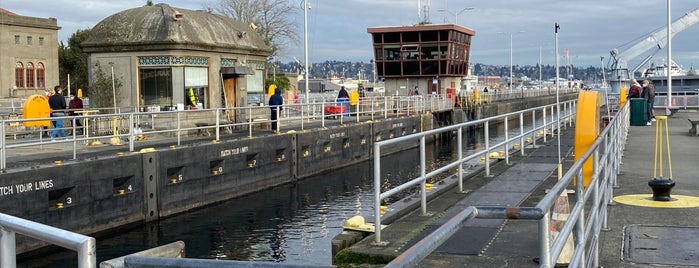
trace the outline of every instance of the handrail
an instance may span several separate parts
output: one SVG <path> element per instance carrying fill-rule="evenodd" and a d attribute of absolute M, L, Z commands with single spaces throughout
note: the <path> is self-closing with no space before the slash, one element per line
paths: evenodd
<path fill-rule="evenodd" d="M 421 209 L 423 215 L 427 213 L 426 202 L 427 195 L 425 186 L 427 179 L 448 171 L 458 166 L 459 186 L 459 191 L 463 191 L 463 163 L 483 155 L 485 159 L 485 168 L 486 176 L 490 176 L 490 163 L 488 159 L 491 152 L 504 147 L 506 161 L 509 163 L 509 156 L 510 144 L 519 141 L 521 154 L 524 155 L 525 137 L 531 136 L 531 143 L 535 146 L 537 134 L 541 134 L 545 137 L 550 128 L 550 133 L 554 133 L 556 126 L 556 122 L 553 118 L 554 112 L 549 113 L 550 118 L 547 122 L 546 110 L 556 108 L 557 104 L 550 104 L 524 110 L 472 121 L 404 136 L 374 143 L 373 157 L 374 171 L 374 192 L 375 244 L 386 244 L 381 239 L 381 217 L 380 208 L 382 200 L 420 183 Z M 465 157 L 462 157 L 430 172 L 426 172 L 425 149 L 425 138 L 436 134 L 457 132 L 457 139 L 460 157 L 464 150 L 462 143 L 463 128 L 482 125 L 485 133 L 485 148 Z M 420 176 L 410 179 L 407 182 L 381 193 L 381 148 L 388 145 L 410 141 L 414 141 L 419 139 L 420 149 Z M 489 122 L 504 120 L 505 128 L 505 140 L 491 146 L 489 132 Z M 561 102 L 561 119 L 565 122 L 571 122 L 570 118 L 574 115 L 576 100 Z M 519 117 L 520 134 L 511 137 L 507 134 L 510 130 L 507 122 L 513 117 Z M 531 114 L 532 122 L 530 129 L 525 130 L 524 119 L 524 114 Z M 537 125 L 537 111 L 541 111 L 539 118 L 543 118 L 543 123 Z"/>
<path fill-rule="evenodd" d="M 0 267 L 16 267 L 16 255 L 15 232 L 56 245 L 78 252 L 78 267 L 83 268 L 96 268 L 96 242 L 94 238 L 76 233 L 20 218 L 2 213 L 0 213 Z"/>
<path fill-rule="evenodd" d="M 465 220 L 476 218 L 501 219 L 515 220 L 520 219 L 539 220 L 539 233 L 540 267 L 552 267 L 562 251 L 569 236 L 573 235 L 576 244 L 569 267 L 599 267 L 599 232 L 607 227 L 607 205 L 613 201 L 613 187 L 617 186 L 617 177 L 629 127 L 629 104 L 622 107 L 590 147 L 581 156 L 535 207 L 512 207 L 470 206 L 450 219 L 443 225 L 397 257 L 385 267 L 411 267 L 417 264 L 458 230 Z M 556 200 L 575 178 L 577 190 L 576 201 L 567 220 L 554 240 L 550 242 L 550 223 L 552 210 Z M 593 173 L 589 186 L 583 188 L 583 165 L 588 159 L 593 159 Z M 585 213 L 586 208 L 591 211 Z"/>
<path fill-rule="evenodd" d="M 248 136 L 252 137 L 254 129 L 269 123 L 269 106 L 222 108 L 178 111 L 159 111 L 133 112 L 110 114 L 93 114 L 74 116 L 25 119 L 21 118 L 2 120 L 0 124 L 0 169 L 7 168 L 8 150 L 12 149 L 53 144 L 72 143 L 72 159 L 76 159 L 79 146 L 94 140 L 108 140 L 115 138 L 127 140 L 129 145 L 129 151 L 135 151 L 135 140 L 144 135 L 168 135 L 176 139 L 176 144 L 180 146 L 182 136 L 187 136 L 185 132 L 197 132 L 208 135 L 213 130 L 216 140 L 220 140 L 220 130 L 227 129 L 231 134 L 233 129 L 247 130 Z M 346 115 L 354 116 L 355 122 L 370 121 L 379 118 L 397 117 L 405 115 L 451 110 L 453 106 L 452 101 L 438 95 L 425 97 L 393 96 L 375 97 L 360 99 L 351 111 L 347 110 Z M 343 103 L 322 100 L 308 104 L 284 104 L 277 120 L 278 126 L 282 124 L 295 130 L 305 130 L 311 122 L 320 122 L 320 128 L 326 127 L 326 117 L 338 115 L 325 113 L 325 106 L 343 105 Z M 26 122 L 49 121 L 62 120 L 72 123 L 62 129 L 71 130 L 73 134 L 60 140 L 53 141 L 42 136 L 43 131 L 52 131 L 35 127 L 20 132 L 16 126 L 23 126 Z M 39 138 L 30 138 L 10 139 L 9 136 L 33 136 Z M 339 116 L 339 124 L 344 124 L 350 117 Z M 82 129 L 75 126 L 76 121 L 85 121 Z M 79 130 L 86 130 L 87 136 L 75 135 Z"/>

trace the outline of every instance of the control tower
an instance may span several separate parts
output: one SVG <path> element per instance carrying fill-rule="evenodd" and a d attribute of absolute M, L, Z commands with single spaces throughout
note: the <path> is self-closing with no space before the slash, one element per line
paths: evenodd
<path fill-rule="evenodd" d="M 471 39 L 476 34 L 474 30 L 454 24 L 427 24 L 423 25 L 367 28 L 367 32 L 372 35 L 376 76 L 384 81 L 387 94 L 398 94 L 402 95 L 412 92 L 417 88 L 420 94 L 444 94 L 446 88 L 459 89 L 462 78 L 468 76 Z"/>

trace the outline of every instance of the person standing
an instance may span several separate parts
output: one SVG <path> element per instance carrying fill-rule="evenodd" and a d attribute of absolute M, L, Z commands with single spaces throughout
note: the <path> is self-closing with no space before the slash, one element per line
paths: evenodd
<path fill-rule="evenodd" d="M 280 88 L 276 88 L 275 90 L 275 94 L 271 96 L 269 100 L 269 104 L 271 112 L 271 125 L 272 131 L 277 132 L 277 125 L 278 113 L 281 113 L 282 109 L 283 102 L 283 98 L 281 94 L 281 90 Z"/>
<path fill-rule="evenodd" d="M 75 111 L 83 108 L 83 104 L 82 100 L 78 97 L 76 95 L 73 91 L 70 94 L 70 100 L 68 105 L 69 111 L 69 116 L 76 116 L 77 114 Z M 83 127 L 82 123 L 80 119 L 76 119 L 75 121 L 76 131 L 78 135 L 82 135 L 82 127 Z"/>
<path fill-rule="evenodd" d="M 58 118 L 64 116 L 64 110 L 67 108 L 65 98 L 62 94 L 63 88 L 60 86 L 55 86 L 54 89 L 55 92 L 48 100 L 51 111 L 51 116 Z M 62 137 L 66 137 L 66 134 L 63 128 L 62 120 L 57 119 L 52 121 L 54 129 L 51 133 L 52 140 L 56 138 L 59 134 Z"/>
<path fill-rule="evenodd" d="M 648 105 L 648 117 L 650 121 L 656 121 L 653 108 L 654 104 L 655 93 L 654 86 L 649 80 L 644 80 L 643 83 L 643 91 L 645 92 L 645 96 L 643 96 L 647 99 Z"/>
<path fill-rule="evenodd" d="M 341 86 L 341 88 L 338 94 L 337 99 L 349 99 L 349 95 L 347 91 L 344 86 Z"/>
<path fill-rule="evenodd" d="M 631 85 L 628 93 L 627 98 L 638 98 L 642 97 L 641 95 L 641 91 L 642 89 L 636 79 L 632 78 L 631 81 Z"/>

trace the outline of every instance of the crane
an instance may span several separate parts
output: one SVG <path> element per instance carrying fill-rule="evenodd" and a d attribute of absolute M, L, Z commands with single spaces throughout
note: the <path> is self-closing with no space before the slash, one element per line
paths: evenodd
<path fill-rule="evenodd" d="M 667 25 L 649 34 L 639 42 L 622 51 L 616 48 L 610 51 L 611 58 L 610 79 L 609 79 L 612 92 L 619 92 L 620 87 L 628 87 L 630 77 L 643 66 L 653 57 L 653 55 L 665 47 L 667 43 Z M 671 23 L 671 37 L 680 32 L 687 29 L 699 21 L 699 8 L 687 13 L 678 19 Z M 633 69 L 629 73 L 628 64 L 629 60 L 633 59 L 650 50 L 654 52 L 645 58 Z"/>

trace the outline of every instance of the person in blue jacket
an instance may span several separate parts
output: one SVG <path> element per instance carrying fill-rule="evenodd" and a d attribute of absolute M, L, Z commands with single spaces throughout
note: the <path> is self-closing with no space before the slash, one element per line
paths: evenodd
<path fill-rule="evenodd" d="M 271 96 L 269 100 L 269 104 L 271 111 L 271 125 L 272 131 L 277 131 L 277 118 L 278 112 L 281 113 L 282 109 L 283 102 L 283 98 L 281 94 L 281 90 L 280 88 L 276 88 L 275 90 L 275 94 Z"/>

